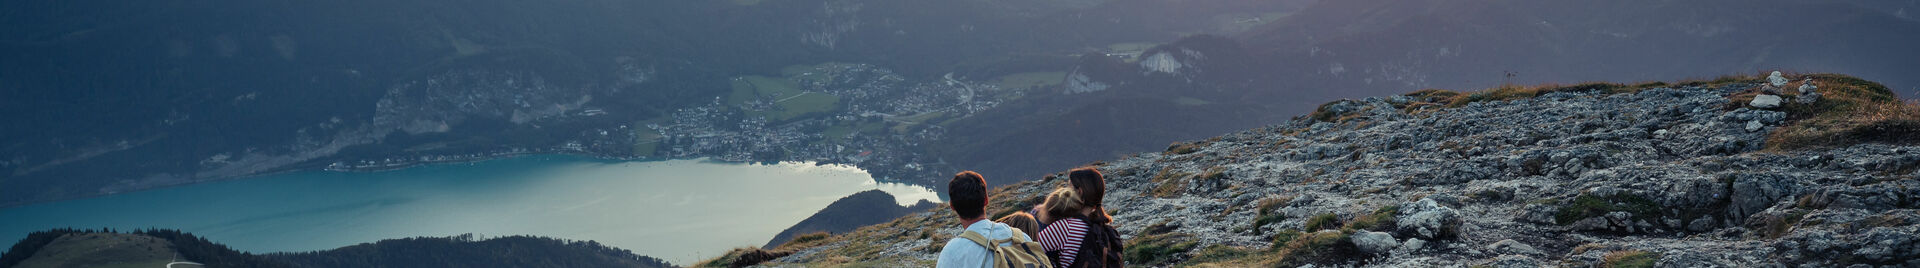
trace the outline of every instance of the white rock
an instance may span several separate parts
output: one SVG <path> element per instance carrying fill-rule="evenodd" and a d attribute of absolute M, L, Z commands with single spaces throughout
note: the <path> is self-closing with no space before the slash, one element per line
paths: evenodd
<path fill-rule="evenodd" d="M 1510 239 L 1506 239 L 1493 243 L 1487 247 L 1494 252 L 1498 252 L 1514 254 L 1539 255 L 1544 254 L 1535 248 L 1520 242 Z"/>
<path fill-rule="evenodd" d="M 1798 89 L 1799 93 L 1804 94 L 1808 94 L 1806 93 L 1812 92 L 1818 88 L 1815 84 L 1814 86 L 1812 79 L 1807 79 L 1803 81 L 1803 83 Z"/>
<path fill-rule="evenodd" d="M 1401 243 L 1400 247 L 1396 248 L 1395 252 L 1400 254 L 1411 253 L 1416 252 L 1422 249 L 1426 243 L 1426 241 L 1418 238 L 1408 238 L 1405 242 Z"/>
<path fill-rule="evenodd" d="M 1773 71 L 1767 78 L 1771 85 L 1775 87 L 1782 87 L 1790 81 L 1790 80 L 1784 77 L 1780 71 Z"/>
<path fill-rule="evenodd" d="M 1780 106 L 1782 99 L 1780 96 L 1763 94 L 1755 97 L 1749 104 L 1752 106 L 1757 108 L 1768 109 L 1776 108 Z"/>
<path fill-rule="evenodd" d="M 1398 242 L 1389 234 L 1383 232 L 1364 231 L 1353 234 L 1350 239 L 1363 252 L 1374 254 L 1385 253 L 1391 251 L 1400 246 Z"/>
<path fill-rule="evenodd" d="M 1402 205 L 1397 219 L 1399 232 L 1414 237 L 1429 239 L 1437 239 L 1454 237 L 1463 221 L 1456 210 L 1440 205 L 1434 200 L 1427 198 L 1423 198 L 1418 201 Z"/>
<path fill-rule="evenodd" d="M 1752 132 L 1757 131 L 1764 127 L 1765 125 L 1757 120 L 1753 120 L 1745 125 L 1745 131 Z"/>

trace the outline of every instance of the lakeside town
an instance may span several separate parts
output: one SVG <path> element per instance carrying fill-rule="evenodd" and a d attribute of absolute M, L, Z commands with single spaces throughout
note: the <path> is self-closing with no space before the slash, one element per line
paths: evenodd
<path fill-rule="evenodd" d="M 945 163 L 928 153 L 926 145 L 943 139 L 947 132 L 942 124 L 966 117 L 1027 93 L 1023 89 L 953 78 L 951 74 L 936 81 L 911 81 L 886 69 L 866 64 L 827 63 L 813 66 L 788 67 L 781 77 L 747 76 L 733 78 L 734 93 L 699 104 L 676 109 L 667 116 L 625 124 L 585 128 L 564 143 L 545 147 L 517 147 L 456 153 L 405 153 L 375 158 L 335 161 L 324 168 L 333 171 L 372 171 L 398 169 L 426 163 L 468 162 L 531 154 L 572 154 L 622 160 L 707 158 L 718 161 L 739 162 L 807 161 L 823 164 L 845 164 L 863 168 L 879 180 L 918 183 L 932 179 Z M 603 109 L 588 108 L 566 115 L 579 118 L 608 117 Z"/>

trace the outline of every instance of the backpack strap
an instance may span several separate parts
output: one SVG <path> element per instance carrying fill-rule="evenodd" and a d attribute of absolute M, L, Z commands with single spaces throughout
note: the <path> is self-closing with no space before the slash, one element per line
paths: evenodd
<path fill-rule="evenodd" d="M 991 240 L 976 232 L 970 231 L 964 231 L 959 237 L 969 240 L 986 248 L 990 251 L 994 251 L 997 247 L 997 244 L 991 242 Z"/>

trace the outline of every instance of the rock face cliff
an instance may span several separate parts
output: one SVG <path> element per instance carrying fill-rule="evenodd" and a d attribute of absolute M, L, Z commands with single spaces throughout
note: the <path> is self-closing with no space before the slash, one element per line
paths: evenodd
<path fill-rule="evenodd" d="M 1126 260 L 1134 266 L 1494 266 L 1499 267 L 1633 265 L 1669 267 L 1848 266 L 1920 267 L 1920 141 L 1912 137 L 1920 111 L 1874 83 L 1837 75 L 1790 75 L 1798 83 L 1816 83 L 1824 98 L 1806 104 L 1786 103 L 1769 110 L 1748 105 L 1756 95 L 1769 94 L 1758 77 L 1729 77 L 1720 80 L 1632 85 L 1590 84 L 1563 87 L 1503 88 L 1473 93 L 1427 90 L 1405 95 L 1333 102 L 1292 121 L 1201 141 L 1175 143 L 1166 150 L 1093 164 L 1108 174 L 1107 204 L 1128 244 Z M 961 230 L 950 211 L 938 208 L 789 249 L 792 254 L 761 265 L 855 264 L 930 265 L 941 246 Z M 1038 203 L 1042 193 L 1065 184 L 1052 177 L 995 188 L 989 211 L 1000 215 Z"/>

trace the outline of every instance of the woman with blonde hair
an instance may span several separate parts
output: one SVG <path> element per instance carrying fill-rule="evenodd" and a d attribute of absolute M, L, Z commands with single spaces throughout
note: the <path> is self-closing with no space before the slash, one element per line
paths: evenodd
<path fill-rule="evenodd" d="M 1026 212 L 1016 212 L 1002 217 L 995 221 L 1006 224 L 1021 231 L 1030 240 L 1037 239 L 1039 230 L 1041 229 L 1037 219 L 1035 216 Z"/>
<path fill-rule="evenodd" d="M 1049 238 L 1054 238 L 1053 244 L 1061 244 L 1059 252 L 1049 251 L 1049 258 L 1055 258 L 1060 268 L 1095 267 L 1124 267 L 1124 243 L 1113 226 L 1113 218 L 1103 206 L 1105 190 L 1105 177 L 1094 167 L 1081 167 L 1069 171 L 1067 187 L 1057 190 L 1049 196 L 1042 218 L 1048 226 L 1041 233 L 1041 244 L 1049 250 Z M 1061 230 L 1055 231 L 1057 225 Z"/>
<path fill-rule="evenodd" d="M 1069 267 L 1073 264 L 1089 227 L 1085 216 L 1092 209 L 1087 207 L 1078 192 L 1070 188 L 1059 188 L 1048 194 L 1039 209 L 1041 222 L 1047 225 L 1039 233 L 1037 240 L 1057 267 Z"/>

